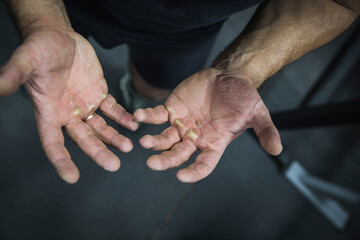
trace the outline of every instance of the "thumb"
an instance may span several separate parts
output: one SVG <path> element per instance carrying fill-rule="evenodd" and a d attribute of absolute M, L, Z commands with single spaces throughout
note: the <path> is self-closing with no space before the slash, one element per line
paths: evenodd
<path fill-rule="evenodd" d="M 13 54 L 9 61 L 1 68 L 0 73 L 0 96 L 5 96 L 9 95 L 13 93 L 18 89 L 20 85 L 26 82 L 31 76 L 33 72 L 33 62 L 31 58 L 31 54 L 29 54 L 25 46 L 20 46 Z"/>
<path fill-rule="evenodd" d="M 264 150 L 268 153 L 272 155 L 278 155 L 282 152 L 283 146 L 282 146 L 280 137 L 279 133 L 272 120 L 270 116 L 270 114 L 264 103 L 262 103 L 263 105 L 257 114 L 255 114 L 253 121 L 253 127 L 255 132 L 259 139 L 259 141 Z"/>

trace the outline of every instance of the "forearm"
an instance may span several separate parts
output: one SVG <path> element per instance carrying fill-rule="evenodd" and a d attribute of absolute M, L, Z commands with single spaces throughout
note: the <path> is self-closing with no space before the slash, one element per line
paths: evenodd
<path fill-rule="evenodd" d="M 15 19 L 18 28 L 23 38 L 26 38 L 29 33 L 35 28 L 44 26 L 48 26 L 60 29 L 72 29 L 69 19 L 66 12 L 64 4 L 62 0 L 33 0 L 29 1 L 19 0 L 7 0 L 7 2 Z"/>
<path fill-rule="evenodd" d="M 273 0 L 260 6 L 245 29 L 240 35 L 213 63 L 213 67 L 217 68 L 223 71 L 225 75 L 242 78 L 245 78 L 258 87 L 268 78 L 278 71 L 287 64 L 299 58 L 308 52 L 321 46 L 332 40 L 350 26 L 353 21 L 357 18 L 359 9 L 359 3 L 351 4 L 352 1 L 344 1 L 345 5 L 334 2 L 330 0 L 319 0 L 315 1 L 309 0 L 300 1 L 296 0 Z"/>

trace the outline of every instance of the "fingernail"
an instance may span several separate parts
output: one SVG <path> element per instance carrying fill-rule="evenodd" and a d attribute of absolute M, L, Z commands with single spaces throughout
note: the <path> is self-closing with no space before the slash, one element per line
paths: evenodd
<path fill-rule="evenodd" d="M 77 182 L 77 179 L 73 179 L 75 178 L 70 175 L 66 174 L 63 175 L 61 175 L 61 178 L 66 182 L 70 184 L 73 184 Z"/>
<path fill-rule="evenodd" d="M 115 163 L 111 163 L 105 166 L 104 165 L 104 169 L 110 172 L 114 172 L 118 170 L 119 169 L 121 165 L 120 160 Z"/>
<path fill-rule="evenodd" d="M 189 179 L 181 179 L 180 181 L 184 183 L 190 183 Z"/>
<path fill-rule="evenodd" d="M 147 163 L 147 165 L 151 170 L 156 171 L 162 171 L 162 168 L 161 163 L 160 163 L 157 161 L 148 160 Z"/>
<path fill-rule="evenodd" d="M 180 181 L 184 183 L 190 183 L 190 178 L 185 175 L 185 177 L 183 174 L 179 174 L 178 172 L 177 176 Z"/>
<path fill-rule="evenodd" d="M 69 183 L 70 177 L 67 175 L 62 175 L 61 177 L 65 182 Z"/>
<path fill-rule="evenodd" d="M 198 136 L 191 128 L 190 130 L 188 130 L 186 134 L 188 135 L 186 136 L 189 136 L 193 141 L 197 141 L 195 140 L 199 137 Z"/>
<path fill-rule="evenodd" d="M 175 121 L 175 125 L 176 124 L 181 128 L 185 127 L 184 126 L 182 122 L 180 120 L 176 119 Z"/>
<path fill-rule="evenodd" d="M 280 142 L 280 154 L 283 150 L 283 146 Z"/>

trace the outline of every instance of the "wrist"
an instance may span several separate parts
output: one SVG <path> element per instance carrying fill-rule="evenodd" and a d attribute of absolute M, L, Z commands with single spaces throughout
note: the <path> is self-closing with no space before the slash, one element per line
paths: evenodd
<path fill-rule="evenodd" d="M 46 28 L 55 30 L 63 32 L 74 32 L 73 27 L 72 29 L 71 25 L 64 24 L 52 18 L 53 17 L 41 16 L 43 17 L 34 20 L 28 21 L 21 26 L 21 28 L 19 25 L 19 30 L 21 35 L 24 39 L 28 37 L 31 33 L 39 29 Z"/>
<path fill-rule="evenodd" d="M 236 64 L 236 67 L 232 64 L 231 64 L 229 59 L 225 59 L 221 61 L 216 61 L 213 63 L 211 67 L 221 72 L 222 73 L 218 75 L 222 78 L 231 78 L 244 80 L 246 81 L 254 87 L 257 88 L 265 81 L 265 79 L 257 74 L 255 74 L 257 70 L 252 67 L 251 64 Z"/>
<path fill-rule="evenodd" d="M 271 66 L 267 64 L 263 56 L 266 55 L 266 51 L 257 46 L 253 46 L 256 40 L 251 39 L 247 36 L 240 35 L 237 39 L 228 46 L 215 60 L 211 66 L 222 71 L 224 75 L 236 78 L 245 79 L 255 87 L 258 88 L 271 74 Z"/>
<path fill-rule="evenodd" d="M 229 72 L 225 69 L 224 69 L 219 66 L 212 65 L 208 70 L 209 70 L 211 76 L 210 79 L 214 79 L 216 81 L 221 81 L 219 82 L 227 81 L 228 83 L 229 79 L 236 87 L 238 84 L 242 85 L 245 83 L 249 86 L 256 89 L 257 87 L 253 79 L 244 73 L 240 73 L 234 74 Z"/>

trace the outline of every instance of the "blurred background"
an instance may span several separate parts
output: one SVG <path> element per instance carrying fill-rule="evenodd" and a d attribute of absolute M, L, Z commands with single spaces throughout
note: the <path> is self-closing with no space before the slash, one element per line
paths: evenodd
<path fill-rule="evenodd" d="M 338 229 L 293 186 L 276 167 L 273 159 L 263 152 L 256 140 L 247 132 L 234 141 L 227 149 L 214 172 L 207 178 L 195 184 L 182 184 L 174 177 L 178 169 L 162 172 L 154 172 L 146 167 L 145 162 L 152 152 L 142 149 L 137 140 L 146 133 L 156 134 L 166 127 L 145 125 L 139 132 L 132 133 L 121 129 L 119 131 L 133 140 L 135 146 L 131 153 L 125 154 L 113 149 L 122 161 L 122 169 L 112 174 L 101 169 L 66 137 L 66 145 L 81 173 L 80 181 L 74 185 L 68 185 L 59 178 L 42 151 L 38 136 L 30 100 L 22 89 L 11 96 L 0 99 L 0 239 L 88 239 L 154 239 L 158 240 L 177 239 L 260 239 L 264 240 L 281 239 L 325 239 L 329 240 L 350 239 L 360 239 L 360 204 L 337 200 L 351 216 L 343 230 Z M 358 20 L 345 32 L 329 44 L 312 52 L 286 67 L 266 82 L 259 90 L 266 104 L 272 113 L 296 109 L 319 79 L 326 78 L 328 83 L 311 102 L 312 105 L 351 100 L 360 97 L 360 37 Z M 342 125 L 279 130 L 288 158 L 297 160 L 313 175 L 360 193 L 360 125 Z M 127 60 L 127 46 L 120 46 L 110 50 L 103 50 L 94 40 L 90 39 L 101 61 L 111 94 L 118 96 L 118 82 Z M 211 52 L 208 65 L 225 46 L 240 33 L 256 8 L 252 8 L 228 18 L 224 25 Z M 2 0 L 0 6 L 0 65 L 4 64 L 21 42 Z"/>

